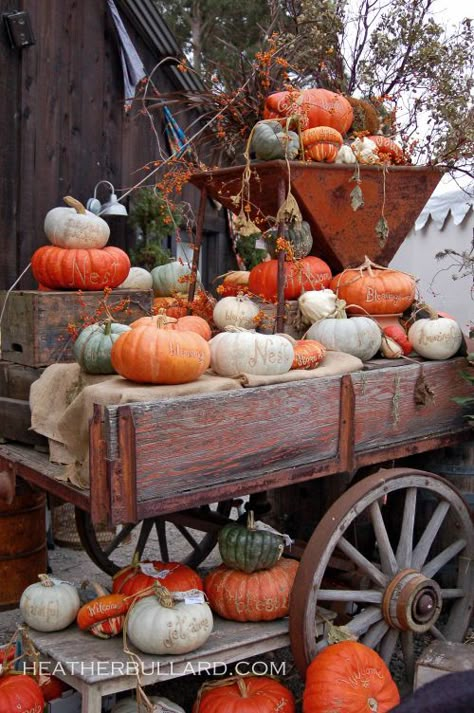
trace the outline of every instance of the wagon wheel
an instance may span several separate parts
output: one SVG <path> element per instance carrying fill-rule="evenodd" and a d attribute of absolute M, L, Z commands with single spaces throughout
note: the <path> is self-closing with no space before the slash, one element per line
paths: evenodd
<path fill-rule="evenodd" d="M 192 567 L 197 567 L 211 553 L 217 542 L 218 531 L 230 515 L 234 501 L 221 501 L 215 506 L 205 505 L 196 509 L 153 518 L 148 518 L 138 522 L 123 524 L 115 535 L 111 534 L 104 540 L 104 533 L 95 529 L 88 512 L 75 508 L 76 524 L 82 546 L 92 561 L 107 574 L 113 575 L 123 567 L 128 565 L 136 552 L 140 559 L 147 558 L 164 561 L 180 561 Z"/>
<path fill-rule="evenodd" d="M 461 641 L 469 625 L 474 600 L 474 532 L 469 508 L 459 494 L 449 483 L 438 476 L 418 470 L 400 468 L 379 471 L 352 486 L 332 505 L 316 528 L 305 550 L 294 585 L 290 611 L 290 631 L 292 648 L 297 666 L 302 676 L 317 652 L 328 643 L 327 634 L 318 638 L 315 619 L 317 606 L 338 611 L 339 623 L 343 623 L 359 641 L 377 650 L 388 665 L 399 646 L 403 656 L 408 682 L 413 680 L 416 648 L 427 644 L 423 637 Z M 360 519 L 372 528 L 374 546 L 370 553 L 362 553 L 354 545 L 354 532 Z M 352 566 L 354 576 L 334 585 L 334 562 L 342 558 Z M 428 519 L 421 516 L 428 500 L 432 509 Z M 446 578 L 446 564 L 452 581 L 447 584 L 439 581 Z"/>

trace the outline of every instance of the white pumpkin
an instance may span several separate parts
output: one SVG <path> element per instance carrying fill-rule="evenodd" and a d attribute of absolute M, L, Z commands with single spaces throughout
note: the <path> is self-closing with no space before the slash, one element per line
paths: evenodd
<path fill-rule="evenodd" d="M 40 575 L 40 581 L 29 586 L 25 589 L 21 597 L 19 607 L 25 623 L 34 629 L 44 632 L 52 632 L 64 629 L 74 621 L 81 605 L 77 590 L 73 585 L 50 577 L 46 575 Z"/>
<path fill-rule="evenodd" d="M 376 143 L 364 136 L 362 139 L 358 138 L 351 144 L 351 148 L 358 162 L 365 164 L 371 164 L 380 163 L 380 159 L 378 155 Z"/>
<path fill-rule="evenodd" d="M 404 355 L 403 348 L 394 339 L 384 334 L 382 336 L 381 350 L 382 355 L 386 358 L 391 359 L 395 359 L 400 358 Z"/>
<path fill-rule="evenodd" d="M 266 335 L 243 330 L 239 331 L 226 331 L 215 336 L 209 343 L 211 351 L 211 368 L 220 376 L 235 377 L 243 373 L 258 375 L 275 375 L 287 373 L 291 368 L 294 356 L 293 347 L 289 340 L 282 336 L 276 335 Z"/>
<path fill-rule="evenodd" d="M 117 702 L 112 708 L 111 713 L 149 713 L 146 707 L 142 705 L 139 706 L 135 698 L 127 697 Z M 184 708 L 164 697 L 152 696 L 147 696 L 152 705 L 157 706 L 156 713 L 185 713 Z"/>
<path fill-rule="evenodd" d="M 350 354 L 364 361 L 373 358 L 380 348 L 382 339 L 381 330 L 375 321 L 367 317 L 355 317 L 350 319 L 342 318 L 330 318 L 319 321 L 313 324 L 305 335 L 307 339 L 315 339 L 324 345 L 328 350 L 343 352 Z"/>
<path fill-rule="evenodd" d="M 155 267 L 151 272 L 153 283 L 153 289 L 156 297 L 165 297 L 173 295 L 175 293 L 187 293 L 189 285 L 189 277 L 192 269 L 185 264 L 181 264 L 179 261 L 175 260 L 169 263 Z M 201 280 L 199 272 L 196 273 L 197 285 L 199 285 Z"/>
<path fill-rule="evenodd" d="M 336 156 L 335 163 L 350 164 L 355 164 L 357 161 L 356 157 L 351 147 L 347 145 L 342 145 L 339 150 Z"/>
<path fill-rule="evenodd" d="M 196 650 L 206 642 L 212 631 L 213 625 L 213 618 L 211 610 L 207 603 L 186 603 L 186 601 L 171 601 L 169 593 L 165 589 L 166 595 L 158 593 L 140 599 L 133 605 L 128 614 L 127 633 L 130 640 L 136 648 L 145 653 L 158 655 L 187 653 Z M 183 594 L 190 595 L 191 591 Z"/>
<path fill-rule="evenodd" d="M 217 302 L 213 311 L 213 321 L 219 329 L 225 329 L 226 326 L 231 326 L 240 327 L 244 329 L 252 329 L 256 327 L 256 318 L 260 311 L 257 305 L 244 295 L 233 296 L 225 297 Z"/>
<path fill-rule="evenodd" d="M 44 231 L 48 239 L 53 245 L 64 248 L 75 249 L 103 248 L 107 243 L 110 236 L 110 229 L 105 220 L 89 211 L 78 201 L 67 195 L 64 200 L 70 207 L 55 207 L 46 214 L 44 225 Z"/>
<path fill-rule="evenodd" d="M 408 332 L 408 339 L 411 342 L 416 353 L 425 358 L 433 360 L 442 360 L 447 359 L 456 354 L 460 347 L 463 339 L 461 329 L 456 321 L 451 318 L 437 317 L 416 320 Z"/>
<path fill-rule="evenodd" d="M 128 289 L 152 289 L 153 283 L 153 277 L 149 271 L 140 267 L 131 267 L 127 278 L 119 286 L 119 288 Z"/>
<path fill-rule="evenodd" d="M 334 316 L 336 313 L 338 299 L 335 293 L 330 289 L 323 289 L 318 291 L 312 290 L 303 293 L 298 299 L 299 310 L 310 325 L 319 320 Z"/>

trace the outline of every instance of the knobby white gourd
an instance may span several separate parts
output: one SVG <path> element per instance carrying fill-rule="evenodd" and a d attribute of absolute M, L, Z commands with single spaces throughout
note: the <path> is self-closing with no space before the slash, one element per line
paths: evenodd
<path fill-rule="evenodd" d="M 110 229 L 106 221 L 88 210 L 78 201 L 67 195 L 64 200 L 69 207 L 55 207 L 46 214 L 44 225 L 44 231 L 48 239 L 53 245 L 64 248 L 75 249 L 103 248 L 107 243 L 110 236 Z"/>
<path fill-rule="evenodd" d="M 336 294 L 331 289 L 324 289 L 317 291 L 313 290 L 305 292 L 298 298 L 298 303 L 300 311 L 307 322 L 311 324 L 322 319 L 334 316 L 336 312 L 338 301 Z"/>
<path fill-rule="evenodd" d="M 127 633 L 130 640 L 139 650 L 145 653 L 160 655 L 169 654 L 182 654 L 196 650 L 206 642 L 212 631 L 213 625 L 213 618 L 211 610 L 207 603 L 186 603 L 186 601 L 174 601 L 168 590 L 158 586 L 157 592 L 135 602 L 129 612 L 127 624 Z M 189 596 L 190 592 L 181 594 Z"/>
<path fill-rule="evenodd" d="M 335 163 L 350 164 L 355 164 L 357 161 L 356 157 L 351 147 L 347 145 L 342 145 L 339 150 L 336 156 Z"/>
<path fill-rule="evenodd" d="M 371 140 L 364 136 L 362 139 L 358 138 L 351 144 L 351 148 L 358 162 L 365 164 L 371 164 L 380 163 L 380 159 L 377 152 L 377 147 L 374 141 Z"/>
<path fill-rule="evenodd" d="M 209 343 L 211 351 L 211 368 L 218 374 L 222 376 L 235 377 L 243 373 L 255 375 L 277 375 L 287 373 L 291 368 L 294 356 L 293 347 L 289 340 L 282 336 L 276 335 L 266 335 L 243 330 L 239 331 L 226 331 L 215 336 Z"/>
<path fill-rule="evenodd" d="M 76 588 L 70 584 L 50 577 L 46 575 L 39 575 L 41 581 L 28 586 L 24 591 L 20 600 L 20 611 L 26 624 L 39 631 L 46 632 L 58 631 L 67 628 L 75 619 L 80 607 L 80 600 Z"/>
<path fill-rule="evenodd" d="M 123 283 L 119 284 L 119 288 L 128 289 L 152 289 L 153 283 L 153 277 L 149 271 L 140 267 L 131 267 L 129 274 Z"/>
<path fill-rule="evenodd" d="M 425 358 L 433 360 L 442 360 L 450 358 L 457 353 L 461 345 L 463 337 L 461 329 L 456 321 L 450 318 L 438 317 L 437 313 L 433 312 L 431 318 L 417 320 L 410 328 L 408 334 L 408 339 L 411 342 L 416 353 Z"/>
<path fill-rule="evenodd" d="M 244 329 L 252 329 L 256 327 L 256 319 L 260 309 L 245 295 L 232 296 L 225 297 L 217 302 L 213 311 L 213 321 L 219 329 L 225 329 L 226 326 L 231 326 L 240 327 Z"/>
<path fill-rule="evenodd" d="M 381 347 L 382 336 L 380 328 L 375 321 L 367 317 L 356 317 L 348 319 L 341 316 L 334 318 L 328 318 L 315 323 L 311 326 L 305 335 L 307 339 L 314 339 L 320 342 L 329 350 L 347 353 L 366 361 L 374 357 Z"/>

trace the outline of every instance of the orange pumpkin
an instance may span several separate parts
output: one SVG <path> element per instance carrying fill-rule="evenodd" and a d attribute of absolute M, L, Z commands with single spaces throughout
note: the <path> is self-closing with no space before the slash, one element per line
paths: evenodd
<path fill-rule="evenodd" d="M 396 164 L 403 164 L 407 162 L 402 148 L 392 140 L 387 137 L 380 135 L 372 135 L 367 137 L 376 144 L 378 153 L 381 159 L 385 159 L 391 163 Z"/>
<path fill-rule="evenodd" d="M 208 323 L 200 317 L 192 315 L 186 315 L 177 319 L 169 317 L 166 310 L 160 310 L 157 316 L 142 317 L 134 321 L 130 326 L 134 328 L 141 326 L 160 326 L 165 329 L 176 330 L 182 332 L 193 332 L 200 335 L 208 342 L 213 334 Z M 163 321 L 163 315 L 165 319 Z"/>
<path fill-rule="evenodd" d="M 326 355 L 326 349 L 319 341 L 308 339 L 301 339 L 303 340 L 298 340 L 293 344 L 294 358 L 291 369 L 304 369 L 308 370 L 316 368 L 324 358 Z"/>
<path fill-rule="evenodd" d="M 222 565 L 208 574 L 204 581 L 204 589 L 212 609 L 220 616 L 227 619 L 244 622 L 249 621 L 269 621 L 287 616 L 289 607 L 289 598 L 298 566 L 298 561 L 287 559 L 280 559 L 276 565 L 270 569 L 257 571 L 249 574 Z"/>
<path fill-rule="evenodd" d="M 272 678 L 263 676 L 250 676 L 246 677 L 234 676 L 231 678 L 220 680 L 217 685 L 212 683 L 203 685 L 200 690 L 196 701 L 191 713 L 295 713 L 295 704 L 293 694 L 279 682 Z"/>
<path fill-rule="evenodd" d="M 372 649 L 360 643 L 352 641 L 345 641 L 328 646 L 318 654 L 307 669 L 305 690 L 303 696 L 303 713 L 325 713 L 338 710 L 347 713 L 357 713 L 375 711 L 379 713 L 387 713 L 401 701 L 398 690 L 383 659 Z"/>
<path fill-rule="evenodd" d="M 161 327 L 157 320 L 156 326 L 153 322 L 145 326 L 138 326 L 123 334 L 114 342 L 111 353 L 111 361 L 116 372 L 126 378 L 139 383 L 164 384 L 176 384 L 187 383 L 198 379 L 210 365 L 210 351 L 207 341 L 194 332 L 173 330 Z"/>
<path fill-rule="evenodd" d="M 416 282 L 413 276 L 394 269 L 378 267 L 367 258 L 365 262 L 357 268 L 345 270 L 333 278 L 330 287 L 339 297 L 347 302 L 346 311 L 351 314 L 362 314 L 366 313 L 374 315 L 402 313 L 414 302 Z"/>
<path fill-rule="evenodd" d="M 61 697 L 62 693 L 69 689 L 70 687 L 60 679 L 51 674 L 40 674 L 38 682 L 42 692 L 45 702 L 51 701 Z"/>
<path fill-rule="evenodd" d="M 335 161 L 338 152 L 343 143 L 343 137 L 338 131 L 332 128 L 323 126 L 308 129 L 302 132 L 302 140 L 304 148 L 305 159 L 331 163 Z"/>
<path fill-rule="evenodd" d="M 49 245 L 38 248 L 33 255 L 31 261 L 32 272 L 35 278 L 42 286 L 55 289 L 101 290 L 106 287 L 114 288 L 119 286 L 127 277 L 130 269 L 130 261 L 127 254 L 119 248 L 110 246 L 100 249 L 69 249 Z"/>
<path fill-rule="evenodd" d="M 20 674 L 3 674 L 0 678 L 0 711 L 3 713 L 42 713 L 44 708 L 44 698 L 41 689 L 31 676 Z"/>
<path fill-rule="evenodd" d="M 346 133 L 352 125 L 353 117 L 353 109 L 348 100 L 342 95 L 320 88 L 314 88 L 301 91 L 296 90 L 275 93 L 266 98 L 263 119 L 276 119 L 285 118 L 292 115 L 301 116 L 301 128 L 305 129 L 320 126 L 326 126 L 335 129 L 342 134 Z"/>
<path fill-rule="evenodd" d="M 328 287 L 332 276 L 329 266 L 322 260 L 313 256 L 308 256 L 300 260 L 285 263 L 285 288 L 284 295 L 287 300 L 297 299 L 303 291 L 318 290 Z M 266 300 L 277 301 L 277 284 L 278 260 L 270 260 L 257 265 L 251 270 L 249 280 L 249 289 L 251 293 Z"/>
<path fill-rule="evenodd" d="M 145 561 L 141 563 L 132 564 L 116 573 L 113 578 L 113 592 L 128 595 L 135 595 L 147 589 L 155 583 L 158 582 L 172 592 L 178 592 L 194 589 L 203 590 L 203 582 L 197 573 L 189 567 L 177 562 Z M 154 570 L 154 575 L 145 573 Z"/>
<path fill-rule="evenodd" d="M 130 605 L 131 601 L 123 594 L 116 593 L 108 594 L 99 586 L 94 583 L 94 587 L 99 596 L 81 607 L 77 615 L 77 621 L 78 627 L 82 630 L 87 630 L 99 638 L 109 638 L 121 632 L 127 611 Z"/>

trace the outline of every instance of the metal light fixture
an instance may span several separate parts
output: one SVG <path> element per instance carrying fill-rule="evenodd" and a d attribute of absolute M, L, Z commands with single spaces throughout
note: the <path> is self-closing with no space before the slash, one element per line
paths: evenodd
<path fill-rule="evenodd" d="M 86 204 L 86 208 L 97 215 L 104 216 L 119 215 L 124 216 L 128 215 L 126 207 L 121 204 L 115 192 L 114 186 L 108 180 L 101 180 L 95 185 L 93 198 L 89 198 Z M 102 204 L 97 197 L 97 189 L 101 184 L 105 184 L 110 188 L 111 193 L 108 201 Z"/>

